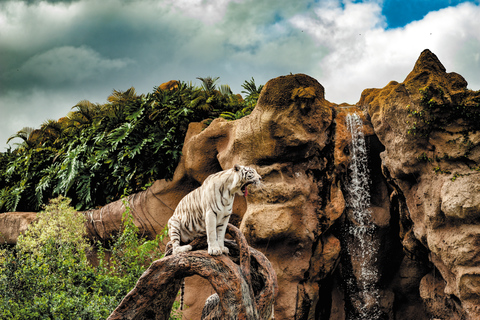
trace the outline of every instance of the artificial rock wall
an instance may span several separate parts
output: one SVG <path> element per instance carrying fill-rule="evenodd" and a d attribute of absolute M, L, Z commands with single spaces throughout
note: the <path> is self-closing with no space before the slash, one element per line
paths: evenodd
<path fill-rule="evenodd" d="M 275 304 L 275 319 L 356 319 L 356 310 L 373 303 L 355 296 L 361 262 L 347 257 L 345 245 L 344 226 L 353 223 L 345 199 L 351 153 L 349 147 L 351 139 L 345 124 L 346 113 L 355 112 L 361 115 L 370 155 L 369 168 L 371 179 L 371 220 L 375 226 L 374 237 L 379 245 L 374 261 L 378 272 L 376 283 L 380 290 L 377 315 L 382 319 L 480 319 L 480 171 L 480 127 L 471 122 L 479 111 L 480 93 L 468 90 L 466 81 L 458 74 L 448 73 L 432 52 L 425 50 L 420 56 L 413 70 L 402 83 L 392 81 L 382 89 L 365 89 L 356 106 L 336 105 L 324 99 L 324 89 L 315 79 L 303 74 L 278 77 L 266 83 L 254 110 L 250 115 L 235 121 L 216 119 L 207 127 L 204 123 L 190 123 L 183 150 L 183 156 L 171 181 L 158 180 L 151 188 L 128 198 L 137 224 L 145 235 L 153 237 L 162 230 L 180 199 L 190 191 L 199 186 L 209 174 L 232 167 L 236 163 L 255 167 L 264 180 L 261 188 L 250 187 L 248 198 L 236 198 L 231 222 L 240 227 L 250 245 L 266 255 L 276 270 L 280 288 Z M 120 200 L 97 210 L 87 212 L 89 237 L 104 240 L 118 229 L 124 208 Z M 186 304 L 190 306 L 185 312 L 189 319 L 198 319 L 205 300 L 213 290 L 204 279 L 192 277 L 187 280 Z M 24 224 L 25 217 L 15 213 L 0 214 L 0 232 L 13 244 L 19 231 L 12 221 L 18 218 Z M 451 112 L 453 108 L 464 108 L 462 112 Z"/>

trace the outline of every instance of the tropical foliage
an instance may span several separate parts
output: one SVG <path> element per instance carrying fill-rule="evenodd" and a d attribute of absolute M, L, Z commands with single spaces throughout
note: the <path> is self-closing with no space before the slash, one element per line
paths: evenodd
<path fill-rule="evenodd" d="M 253 78 L 249 81 L 245 81 L 242 87 L 246 90 L 242 90 L 242 93 L 245 94 L 245 106 L 241 109 L 237 110 L 236 112 L 228 111 L 224 111 L 220 116 L 228 120 L 235 120 L 247 115 L 252 112 L 256 104 L 263 86 L 261 85 L 257 87 Z"/>
<path fill-rule="evenodd" d="M 140 239 L 137 235 L 138 231 L 128 210 L 124 213 L 122 231 L 112 239 L 111 246 L 107 250 L 98 244 L 98 266 L 92 266 L 86 257 L 91 254 L 91 246 L 84 237 L 85 229 L 84 216 L 69 206 L 70 200 L 60 196 L 52 201 L 44 210 L 38 214 L 38 218 L 18 240 L 17 245 L 13 248 L 0 248 L 0 319 L 106 319 L 126 294 L 134 287 L 136 282 L 152 261 L 162 257 L 162 253 L 157 249 L 165 233 L 155 240 Z M 111 256 L 107 261 L 106 256 Z M 176 313 L 174 309 L 172 316 Z"/>
<path fill-rule="evenodd" d="M 118 198 L 123 194 L 136 192 L 158 179 L 171 178 L 181 155 L 185 135 L 189 123 L 222 116 L 229 120 L 237 119 L 250 113 L 253 109 L 262 86 L 257 88 L 253 79 L 244 83 L 246 98 L 233 94 L 229 86 L 223 85 L 217 88 L 218 78 L 198 78 L 203 86 L 197 87 L 180 81 L 174 88 L 162 89 L 155 87 L 152 93 L 138 95 L 133 88 L 123 91 L 114 90 L 106 104 L 97 104 L 84 100 L 75 105 L 66 117 L 56 120 L 47 120 L 40 129 L 24 128 L 13 135 L 9 140 L 16 139 L 16 148 L 0 154 L 0 212 L 11 211 L 37 211 L 51 198 L 61 195 L 69 197 L 77 210 L 98 207 Z"/>

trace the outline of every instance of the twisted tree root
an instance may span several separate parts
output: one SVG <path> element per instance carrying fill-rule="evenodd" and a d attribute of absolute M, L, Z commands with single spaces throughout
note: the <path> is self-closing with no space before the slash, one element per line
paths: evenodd
<path fill-rule="evenodd" d="M 108 320 L 121 319 L 133 319 L 137 320 L 150 319 L 168 319 L 174 301 L 183 279 L 193 275 L 198 275 L 208 280 L 216 292 L 217 298 L 213 296 L 209 298 L 202 314 L 202 319 L 208 320 L 219 319 L 243 319 L 248 320 L 271 319 L 275 295 L 279 291 L 275 272 L 267 258 L 260 252 L 248 246 L 246 240 L 239 229 L 230 224 L 226 231 L 234 238 L 235 242 L 226 241 L 226 245 L 230 250 L 231 258 L 224 255 L 216 256 L 210 256 L 205 250 L 195 251 L 173 255 L 169 255 L 169 246 L 167 246 L 167 255 L 163 258 L 154 262 L 139 279 L 134 289 L 131 290 L 109 317 Z M 198 238 L 191 243 L 194 250 L 207 247 L 206 238 Z"/>

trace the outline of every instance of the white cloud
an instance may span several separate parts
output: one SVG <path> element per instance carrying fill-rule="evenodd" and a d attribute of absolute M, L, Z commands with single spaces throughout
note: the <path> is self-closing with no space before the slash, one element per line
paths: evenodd
<path fill-rule="evenodd" d="M 45 44 L 57 41 L 64 34 L 70 31 L 72 21 L 76 21 L 78 11 L 75 4 L 71 5 L 62 3 L 52 4 L 45 2 L 40 2 L 35 5 L 27 5 L 27 3 L 22 1 L 6 1 L 0 5 L 0 43 L 3 49 L 13 49 L 17 51 L 30 50 L 45 46 Z"/>
<path fill-rule="evenodd" d="M 326 88 L 326 97 L 333 102 L 339 103 L 343 101 L 354 103 L 359 100 L 362 89 L 373 87 L 384 87 L 390 80 L 402 81 L 412 69 L 415 62 L 422 51 L 427 48 L 436 54 L 449 72 L 454 71 L 463 75 L 467 80 L 472 79 L 470 85 L 479 90 L 480 80 L 478 76 L 480 69 L 478 52 L 480 48 L 480 19 L 480 7 L 469 3 L 429 13 L 424 19 L 408 24 L 404 28 L 386 29 L 379 5 L 375 3 L 354 3 L 348 2 L 342 8 L 337 1 L 332 1 L 329 7 L 319 7 L 313 16 L 299 15 L 291 19 L 292 25 L 309 33 L 316 43 L 328 48 L 328 54 L 314 68 L 311 75 L 319 80 Z"/>
<path fill-rule="evenodd" d="M 218 22 L 222 20 L 226 12 L 228 6 L 230 2 L 240 2 L 243 0 L 165 0 L 162 5 L 172 8 L 179 13 L 183 14 L 190 17 L 200 20 L 205 24 L 210 25 Z"/>
<path fill-rule="evenodd" d="M 195 77 L 220 76 L 220 84 L 229 84 L 235 92 L 240 92 L 243 81 L 254 77 L 257 85 L 277 76 L 301 72 L 316 78 L 326 89 L 326 98 L 334 103 L 357 102 L 363 89 L 371 87 L 383 87 L 391 80 L 403 81 L 412 68 L 421 51 L 428 48 L 434 52 L 449 71 L 456 71 L 465 77 L 473 89 L 480 89 L 480 35 L 479 6 L 470 3 L 432 12 L 420 20 L 398 29 L 387 29 L 381 8 L 382 0 L 365 1 L 361 3 L 348 0 L 295 1 L 287 0 L 121 0 L 81 0 L 65 4 L 40 1 L 32 6 L 23 1 L 0 1 L 0 105 L 2 116 L 0 143 L 13 133 L 27 125 L 38 127 L 43 120 L 65 115 L 73 104 L 83 99 L 97 102 L 107 97 L 113 88 L 123 90 L 133 86 L 141 93 L 151 92 L 152 87 L 172 79 L 196 82 Z M 35 125 L 30 122 L 19 125 L 23 118 L 9 118 L 5 115 L 13 112 L 12 105 L 27 116 L 33 108 L 39 122 Z M 14 131 L 3 124 L 7 121 L 16 122 Z M 64 104 L 63 113 L 59 112 L 60 104 Z"/>
<path fill-rule="evenodd" d="M 54 48 L 34 56 L 25 62 L 19 69 L 20 75 L 23 76 L 33 77 L 41 81 L 52 83 L 62 83 L 66 81 L 81 82 L 95 77 L 103 73 L 123 69 L 133 61 L 129 59 L 110 59 L 103 57 L 97 52 L 90 48 L 84 46 L 80 47 L 64 46 L 62 47 Z"/>

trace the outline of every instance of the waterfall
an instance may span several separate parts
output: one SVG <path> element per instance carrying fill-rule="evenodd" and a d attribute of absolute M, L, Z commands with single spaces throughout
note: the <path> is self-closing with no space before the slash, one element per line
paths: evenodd
<path fill-rule="evenodd" d="M 376 258 L 379 246 L 378 241 L 374 233 L 375 229 L 370 210 L 371 205 L 370 196 L 370 176 L 368 166 L 368 153 L 365 138 L 362 130 L 363 122 L 359 115 L 355 113 L 351 113 L 346 116 L 347 129 L 351 134 L 350 154 L 351 160 L 349 166 L 346 190 L 346 201 L 348 213 L 348 226 L 345 231 L 348 240 L 346 244 L 347 253 L 352 264 L 352 272 L 354 276 L 347 285 L 347 293 L 350 297 L 352 306 L 355 310 L 355 319 L 375 320 L 380 318 L 379 291 L 378 285 L 379 275 Z"/>

